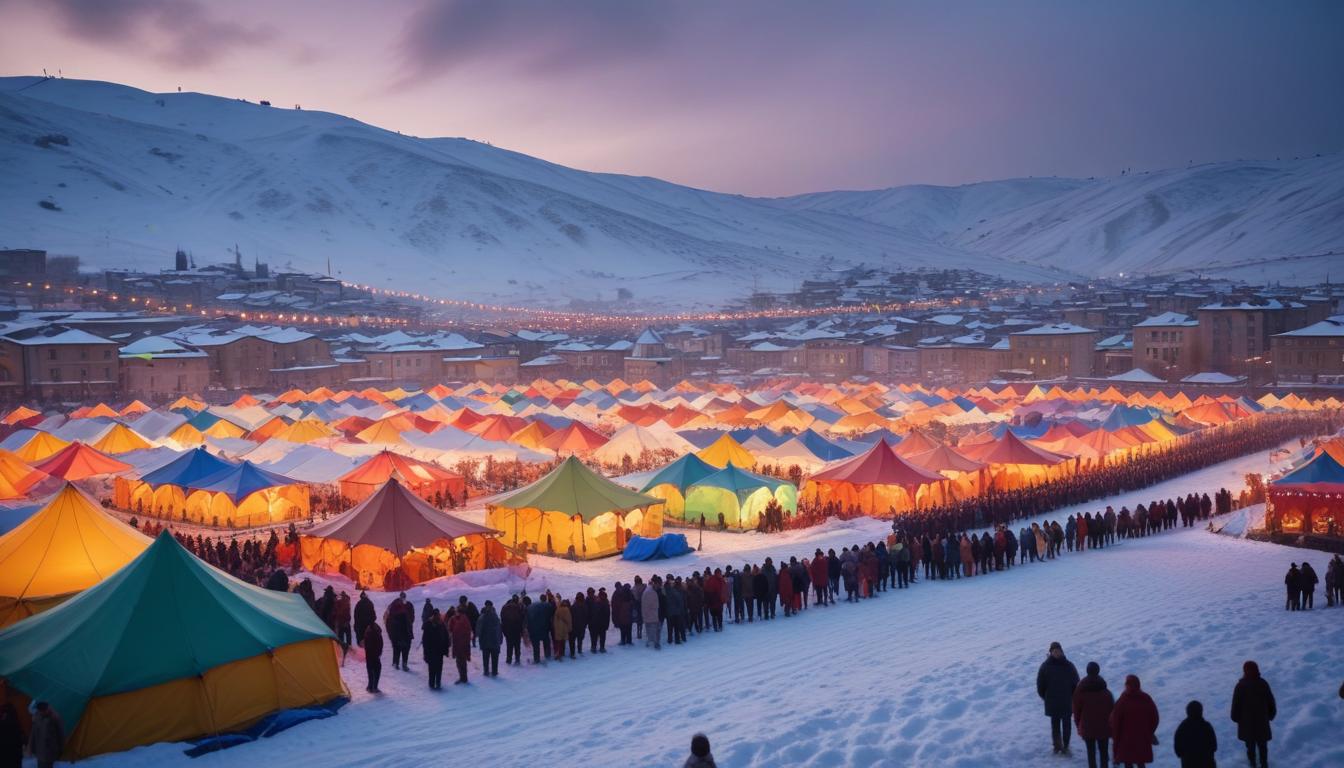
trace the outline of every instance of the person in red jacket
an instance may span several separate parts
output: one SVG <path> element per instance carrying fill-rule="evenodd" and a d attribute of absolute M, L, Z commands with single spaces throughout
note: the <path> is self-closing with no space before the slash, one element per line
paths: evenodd
<path fill-rule="evenodd" d="M 829 564 L 827 558 L 818 547 L 810 564 L 810 577 L 816 597 L 816 605 L 821 606 L 833 601 L 829 594 Z"/>
<path fill-rule="evenodd" d="M 449 620 L 447 625 L 451 643 L 451 650 L 457 666 L 459 677 L 455 684 L 468 684 L 467 671 L 467 665 L 470 659 L 472 636 L 471 622 L 465 613 L 453 611 L 453 615 Z"/>
<path fill-rule="evenodd" d="M 721 569 L 716 568 L 704 581 L 703 588 L 705 603 L 710 613 L 712 627 L 715 632 L 722 632 L 723 620 L 723 608 L 725 603 L 726 581 L 722 574 Z"/>
<path fill-rule="evenodd" d="M 1128 768 L 1145 766 L 1153 761 L 1153 746 L 1159 721 L 1158 709 L 1150 696 L 1141 690 L 1139 678 L 1130 674 L 1125 681 L 1125 689 L 1117 701 L 1110 717 L 1110 728 L 1114 742 L 1113 756 L 1117 764 L 1122 763 Z"/>
<path fill-rule="evenodd" d="M 794 591 L 792 578 L 785 567 L 778 579 L 777 585 L 779 600 L 784 609 L 784 614 L 786 617 L 791 615 L 795 612 L 793 608 Z"/>
<path fill-rule="evenodd" d="M 362 640 L 362 644 L 364 649 L 368 682 L 366 691 L 372 693 L 379 693 L 378 684 L 381 672 L 381 655 L 383 651 L 383 633 L 377 622 L 373 621 L 366 627 Z"/>

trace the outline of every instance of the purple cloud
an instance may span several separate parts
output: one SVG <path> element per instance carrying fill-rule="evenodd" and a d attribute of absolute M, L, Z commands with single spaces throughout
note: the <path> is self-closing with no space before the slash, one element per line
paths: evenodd
<path fill-rule="evenodd" d="M 66 32 L 93 44 L 140 50 L 165 63 L 192 68 L 204 67 L 239 49 L 256 47 L 272 41 L 274 34 L 269 28 L 241 23 L 218 13 L 209 5 L 191 0 L 46 0 L 40 7 L 53 14 Z"/>

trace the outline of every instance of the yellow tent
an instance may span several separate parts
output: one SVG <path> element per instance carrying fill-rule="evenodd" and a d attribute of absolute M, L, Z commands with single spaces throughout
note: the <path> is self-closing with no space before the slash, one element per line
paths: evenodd
<path fill-rule="evenodd" d="M 225 419 L 220 419 L 201 432 L 204 435 L 217 438 L 241 438 L 246 434 L 246 430 L 242 427 L 232 422 Z"/>
<path fill-rule="evenodd" d="M 304 418 L 275 433 L 273 437 L 294 443 L 307 443 L 323 438 L 335 436 L 337 432 L 319 420 L 312 418 Z"/>
<path fill-rule="evenodd" d="M 150 545 L 149 539 L 105 512 L 98 503 L 69 483 L 28 519 L 0 539 L 0 628 L 52 607 L 100 581 L 130 561 Z"/>
<path fill-rule="evenodd" d="M 166 437 L 181 446 L 201 445 L 204 441 L 204 435 L 196 428 L 189 423 L 184 422 Z"/>
<path fill-rule="evenodd" d="M 744 469 L 752 469 L 756 463 L 755 457 L 738 443 L 731 435 L 726 432 L 709 446 L 697 453 L 698 457 L 707 463 L 720 469 L 724 468 L 730 463 Z"/>
<path fill-rule="evenodd" d="M 70 443 L 46 432 L 39 431 L 14 453 L 22 460 L 30 464 L 41 462 L 66 448 Z"/>
<path fill-rule="evenodd" d="M 108 454 L 117 454 L 152 448 L 151 444 L 137 433 L 120 423 L 115 423 L 97 442 L 91 445 L 95 449 Z"/>
<path fill-rule="evenodd" d="M 358 439 L 371 444 L 405 444 L 400 432 L 390 419 L 382 419 L 365 428 L 355 435 Z"/>

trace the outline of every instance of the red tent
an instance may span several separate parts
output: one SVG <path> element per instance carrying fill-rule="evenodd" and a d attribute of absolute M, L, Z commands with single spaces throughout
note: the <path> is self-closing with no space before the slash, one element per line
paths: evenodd
<path fill-rule="evenodd" d="M 357 502 L 368 498 L 380 487 L 394 478 L 418 496 L 428 501 L 433 500 L 435 493 L 446 499 L 450 493 L 454 499 L 461 501 L 465 487 L 465 479 L 459 474 L 430 463 L 411 458 L 388 450 L 383 450 L 368 459 L 338 479 L 343 496 Z"/>
<path fill-rule="evenodd" d="M 44 473 L 67 480 L 78 480 L 90 477 L 128 471 L 133 469 L 132 465 L 117 460 L 81 442 L 74 442 L 33 467 Z"/>

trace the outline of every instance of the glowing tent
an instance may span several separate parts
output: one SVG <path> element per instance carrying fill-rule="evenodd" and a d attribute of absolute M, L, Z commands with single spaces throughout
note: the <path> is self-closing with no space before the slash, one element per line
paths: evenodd
<path fill-rule="evenodd" d="M 401 432 L 395 424 L 392 418 L 386 418 L 375 422 L 355 435 L 357 439 L 370 444 L 385 444 L 404 445 L 405 441 L 402 437 Z"/>
<path fill-rule="evenodd" d="M 167 464 L 147 473 L 138 479 L 120 476 L 114 481 L 113 498 L 115 506 L 140 514 L 179 519 L 186 510 L 190 489 L 201 480 L 237 466 L 212 454 L 201 446 L 182 454 Z"/>
<path fill-rule="evenodd" d="M 22 446 L 13 452 L 22 460 L 31 464 L 43 461 L 70 445 L 70 443 L 44 431 L 38 431 Z"/>
<path fill-rule="evenodd" d="M 104 511 L 99 504 L 68 482 L 41 509 L 0 539 L 0 628 L 57 605 L 76 593 L 96 584 L 132 560 L 151 544 L 149 539 Z"/>
<path fill-rule="evenodd" d="M 1267 495 L 1269 504 L 1265 523 L 1271 531 L 1297 534 L 1306 533 L 1336 536 L 1340 534 L 1344 520 L 1344 468 L 1329 451 L 1320 451 L 1305 463 L 1269 484 Z"/>
<path fill-rule="evenodd" d="M 177 741 L 239 729 L 276 710 L 320 704 L 347 693 L 339 675 L 339 649 L 331 632 L 298 595 L 270 591 L 245 584 L 198 560 L 165 531 L 145 551 L 116 573 L 55 608 L 0 631 L 0 676 L 13 697 L 48 701 L 63 718 L 68 735 L 62 757 L 71 760 L 163 741 Z"/>
<path fill-rule="evenodd" d="M 1007 490 L 1023 488 L 1061 476 L 1069 458 L 1026 443 L 1009 429 L 999 439 L 992 442 L 963 447 L 962 453 L 970 458 L 991 465 L 992 483 L 994 487 Z"/>
<path fill-rule="evenodd" d="M 705 462 L 693 453 L 688 453 L 660 469 L 640 490 L 641 493 L 664 500 L 664 514 L 675 519 L 683 519 L 683 512 L 685 505 L 685 495 L 693 484 L 719 471 L 720 469 Z"/>
<path fill-rule="evenodd" d="M 843 506 L 853 506 L 870 515 L 884 516 L 914 508 L 919 498 L 919 489 L 946 480 L 942 475 L 916 466 L 896 454 L 885 439 L 880 439 L 867 452 L 836 464 L 811 477 L 804 485 L 803 494 L 805 498 L 820 504 L 834 502 Z"/>
<path fill-rule="evenodd" d="M 252 526 L 306 517 L 309 513 L 310 499 L 308 486 L 282 475 L 262 469 L 248 461 L 199 479 L 189 485 L 185 513 L 188 520 L 216 525 Z"/>
<path fill-rule="evenodd" d="M 0 450 L 0 500 L 6 500 L 19 498 L 25 495 L 35 486 L 45 480 L 48 476 L 34 468 L 9 451 Z"/>
<path fill-rule="evenodd" d="M 116 423 L 96 442 L 91 446 L 96 450 L 109 454 L 118 454 L 147 449 L 152 447 L 150 443 L 137 433 L 120 423 Z"/>
<path fill-rule="evenodd" d="M 133 469 L 132 465 L 117 460 L 81 442 L 75 442 L 68 445 L 57 453 L 33 466 L 39 470 L 49 475 L 67 480 L 76 480 L 127 471 Z"/>
<path fill-rule="evenodd" d="M 661 499 L 633 492 L 600 476 L 571 456 L 543 478 L 487 506 L 486 526 L 505 532 L 502 540 L 514 549 L 528 549 L 549 554 L 572 553 L 574 557 L 589 559 L 615 554 L 623 548 L 629 534 L 652 538 L 662 535 L 663 512 Z"/>
<path fill-rule="evenodd" d="M 721 518 L 728 529 L 743 530 L 755 529 L 760 521 L 761 515 L 771 500 L 778 501 L 787 518 L 797 513 L 798 491 L 791 483 L 744 470 L 730 463 L 727 467 L 693 483 L 686 494 L 683 516 L 685 522 L 698 525 L 702 519 L 706 526 L 718 526 Z"/>
<path fill-rule="evenodd" d="M 721 437 L 697 454 L 705 462 L 721 469 L 731 463 L 746 469 L 750 469 L 755 466 L 756 460 L 754 456 L 740 445 L 730 434 L 724 433 Z"/>
<path fill-rule="evenodd" d="M 401 485 L 425 500 L 433 500 L 436 494 L 445 500 L 449 495 L 460 502 L 464 498 L 465 480 L 461 475 L 432 464 L 385 450 L 372 456 L 338 479 L 342 495 L 355 502 L 361 501 L 371 496 L 390 480 L 398 480 Z"/>
<path fill-rule="evenodd" d="M 315 573 L 339 573 L 365 587 L 394 591 L 441 576 L 505 565 L 510 555 L 496 539 L 496 531 L 460 519 L 435 509 L 393 477 L 353 509 L 306 532 L 301 538 L 302 567 Z"/>

